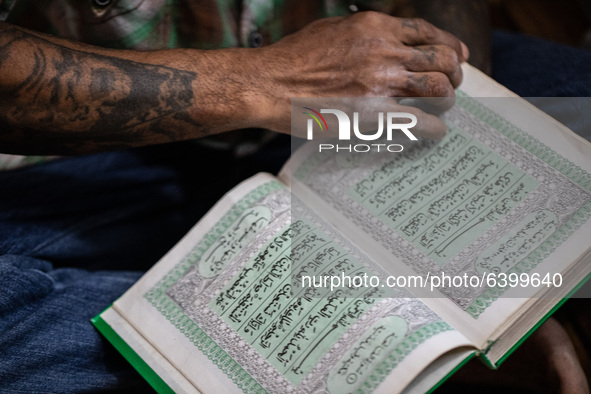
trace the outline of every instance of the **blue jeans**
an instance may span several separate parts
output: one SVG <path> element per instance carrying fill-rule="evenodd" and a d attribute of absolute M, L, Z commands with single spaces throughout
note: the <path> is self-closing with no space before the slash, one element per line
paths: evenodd
<path fill-rule="evenodd" d="M 0 391 L 69 392 L 111 390 L 150 389 L 144 381 L 90 324 L 89 320 L 107 307 L 124 292 L 152 265 L 186 233 L 190 228 L 224 193 L 241 180 L 261 170 L 277 171 L 290 154 L 289 137 L 283 136 L 262 152 L 246 158 L 238 158 L 229 152 L 212 151 L 191 143 L 179 143 L 118 152 L 68 158 L 24 169 L 0 173 L 0 374 Z"/>
<path fill-rule="evenodd" d="M 217 152 L 183 143 L 70 158 L 0 174 L 0 391 L 61 392 L 149 389 L 143 380 L 91 325 L 89 320 L 107 307 L 127 289 L 193 225 L 221 195 L 241 180 L 259 171 L 276 172 L 289 154 L 289 139 L 281 138 L 273 146 L 247 158 L 238 158 L 227 152 Z M 494 38 L 493 77 L 523 96 L 591 96 L 591 53 L 520 36 L 497 33 Z"/>
<path fill-rule="evenodd" d="M 578 49 L 535 38 L 502 32 L 496 32 L 493 36 L 492 57 L 492 77 L 519 95 L 527 98 L 534 104 L 585 138 L 591 141 L 591 115 L 589 111 L 591 104 L 591 52 Z M 565 97 L 557 101 L 553 97 Z"/>

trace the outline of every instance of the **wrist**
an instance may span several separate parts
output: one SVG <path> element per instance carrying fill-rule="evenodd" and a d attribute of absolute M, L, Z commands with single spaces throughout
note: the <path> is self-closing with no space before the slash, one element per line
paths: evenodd
<path fill-rule="evenodd" d="M 208 134 L 215 134 L 231 130 L 250 128 L 270 128 L 275 129 L 272 124 L 273 114 L 277 105 L 274 95 L 274 89 L 271 85 L 265 65 L 263 49 L 251 49 L 233 48 L 217 50 L 192 50 L 189 62 L 197 77 L 193 83 L 193 88 L 195 99 L 190 112 L 193 119 L 202 124 L 204 130 L 208 130 Z"/>

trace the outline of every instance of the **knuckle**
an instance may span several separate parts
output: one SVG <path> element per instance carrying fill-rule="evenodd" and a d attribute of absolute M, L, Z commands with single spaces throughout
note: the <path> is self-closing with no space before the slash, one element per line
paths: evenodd
<path fill-rule="evenodd" d="M 454 95 L 453 88 L 447 76 L 443 74 L 436 74 L 431 80 L 429 91 L 429 95 L 432 97 L 450 97 Z"/>
<path fill-rule="evenodd" d="M 374 24 L 376 23 L 383 18 L 383 14 L 380 13 L 375 11 L 362 11 L 364 12 L 360 12 L 356 13 L 350 17 L 353 20 L 359 23 L 366 24 Z"/>
<path fill-rule="evenodd" d="M 441 64 L 444 71 L 448 72 L 452 72 L 458 68 L 459 64 L 459 60 L 458 55 L 455 50 L 450 47 L 445 46 L 443 50 L 440 55 L 441 59 Z"/>
<path fill-rule="evenodd" d="M 422 28 L 426 27 L 426 25 L 431 25 L 423 18 L 419 17 L 411 19 L 418 25 L 418 26 Z"/>
<path fill-rule="evenodd" d="M 423 37 L 427 39 L 431 39 L 435 37 L 436 33 L 433 25 L 426 21 L 425 19 L 421 18 L 416 18 L 412 20 L 416 23 L 416 24 L 421 35 Z"/>
<path fill-rule="evenodd" d="M 397 50 L 395 54 L 401 65 L 405 68 L 410 68 L 419 66 L 424 60 L 424 56 L 420 49 L 412 47 L 404 47 Z"/>
<path fill-rule="evenodd" d="M 348 24 L 346 32 L 343 32 L 343 35 L 351 35 L 360 38 L 375 36 L 376 30 L 371 28 L 373 26 L 380 26 L 380 14 L 376 12 L 372 11 L 364 11 L 351 15 L 348 19 L 349 24 Z"/>
<path fill-rule="evenodd" d="M 396 80 L 391 82 L 394 84 L 393 89 L 397 89 L 401 91 L 401 96 L 408 96 L 406 97 L 415 96 L 421 96 L 425 95 L 424 91 L 426 84 L 427 80 L 427 76 L 417 77 L 413 72 L 406 72 L 404 79 L 404 83 L 399 86 Z"/>

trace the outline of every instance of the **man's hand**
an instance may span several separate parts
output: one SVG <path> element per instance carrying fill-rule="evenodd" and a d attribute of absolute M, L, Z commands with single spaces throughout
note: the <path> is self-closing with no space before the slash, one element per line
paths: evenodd
<path fill-rule="evenodd" d="M 270 46 L 257 49 L 194 50 L 186 49 L 152 51 L 108 50 L 48 36 L 0 22 L 0 151 L 7 153 L 34 154 L 62 154 L 91 152 L 196 138 L 241 128 L 260 127 L 290 133 L 290 97 L 341 97 L 364 96 L 401 97 L 452 97 L 462 77 L 459 64 L 468 57 L 468 50 L 458 39 L 421 20 L 394 18 L 374 11 L 346 17 L 320 20 Z M 413 130 L 428 136 L 441 136 L 446 126 L 435 116 L 425 114 L 416 108 L 401 106 L 393 99 L 394 111 L 412 112 L 420 121 Z M 445 109 L 450 100 L 444 100 L 438 103 Z"/>
<path fill-rule="evenodd" d="M 254 89 L 261 89 L 260 113 L 266 117 L 262 123 L 276 131 L 289 131 L 289 98 L 297 97 L 454 97 L 454 88 L 463 80 L 460 64 L 468 58 L 468 50 L 465 45 L 451 34 L 438 29 L 421 19 L 402 19 L 375 12 L 363 12 L 344 18 L 330 18 L 316 21 L 298 32 L 268 47 L 260 49 L 256 74 L 261 84 Z M 411 112 L 419 116 L 419 126 L 427 123 L 431 126 L 424 129 L 422 135 L 439 136 L 446 130 L 444 124 L 435 117 L 426 115 L 416 109 L 397 106 L 393 99 L 393 110 Z M 450 100 L 441 100 L 445 107 Z"/>

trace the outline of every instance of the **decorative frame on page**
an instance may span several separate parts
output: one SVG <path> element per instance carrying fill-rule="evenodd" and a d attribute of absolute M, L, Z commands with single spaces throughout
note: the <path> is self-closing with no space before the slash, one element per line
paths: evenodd
<path fill-rule="evenodd" d="M 440 141 L 420 140 L 403 153 L 387 154 L 350 154 L 346 152 L 313 154 L 294 170 L 294 177 L 316 192 L 327 202 L 409 267 L 424 277 L 441 274 L 480 277 L 489 272 L 528 273 L 591 217 L 591 175 L 477 101 L 457 91 L 456 106 L 444 115 L 449 131 L 447 136 Z M 452 287 L 439 289 L 462 309 L 476 319 L 508 288 Z M 523 100 L 519 98 L 496 98 L 511 104 L 511 100 Z"/>

